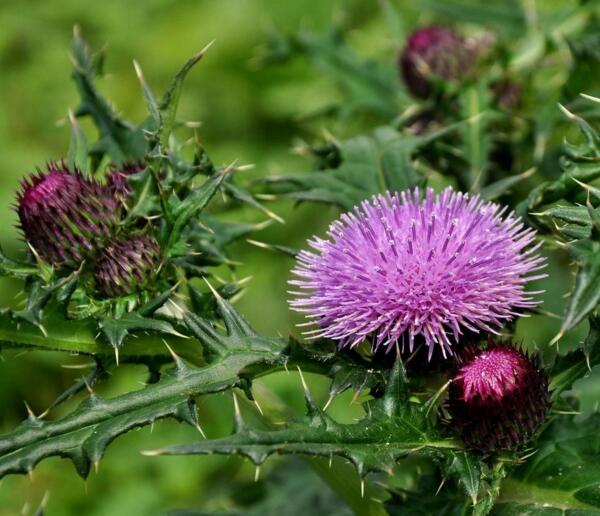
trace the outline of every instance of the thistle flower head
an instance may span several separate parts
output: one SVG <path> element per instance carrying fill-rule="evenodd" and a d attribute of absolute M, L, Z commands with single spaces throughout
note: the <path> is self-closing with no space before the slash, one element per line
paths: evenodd
<path fill-rule="evenodd" d="M 440 26 L 432 26 L 416 30 L 408 39 L 407 43 L 399 58 L 399 65 L 403 79 L 409 90 L 415 97 L 426 98 L 431 94 L 431 77 L 437 77 L 449 81 L 458 80 L 470 72 L 481 49 L 481 45 L 475 40 L 469 40 L 448 27 Z"/>
<path fill-rule="evenodd" d="M 118 203 L 108 188 L 92 180 L 87 179 L 77 170 L 69 170 L 64 163 L 50 163 L 45 172 L 39 172 L 23 180 L 17 198 L 17 209 L 21 226 L 26 240 L 41 257 L 57 265 L 65 263 L 77 264 L 101 245 L 109 235 L 118 218 Z"/>
<path fill-rule="evenodd" d="M 544 259 L 536 253 L 540 244 L 532 245 L 535 232 L 526 228 L 520 219 L 499 205 L 448 188 L 436 196 L 430 188 L 422 201 L 419 190 L 375 196 L 342 216 L 329 227 L 327 240 L 316 237 L 308 242 L 314 251 L 300 251 L 293 274 L 298 277 L 289 283 L 300 290 L 291 292 L 295 297 L 290 303 L 295 310 L 306 314 L 319 328 L 306 333 L 314 338 L 324 337 L 339 341 L 340 346 L 354 346 L 372 335 L 375 350 L 382 346 L 390 350 L 396 343 L 412 351 L 416 338 L 429 346 L 429 358 L 437 345 L 444 355 L 451 353 L 451 341 L 457 342 L 464 330 L 494 332 L 500 325 L 517 315 L 517 310 L 535 306 L 539 303 L 525 289 L 526 282 L 544 276 L 533 274 L 544 266 Z"/>
<path fill-rule="evenodd" d="M 464 354 L 462 364 L 453 379 L 450 389 L 448 408 L 452 418 L 452 425 L 470 448 L 486 453 L 501 450 L 513 450 L 526 443 L 539 428 L 545 419 L 550 406 L 548 386 L 548 378 L 527 355 L 510 344 L 504 344 L 490 340 L 486 349 L 471 349 Z"/>
<path fill-rule="evenodd" d="M 141 291 L 147 288 L 156 276 L 160 265 L 160 249 L 158 244 L 152 237 L 144 235 L 136 235 L 120 239 L 107 245 L 103 250 L 96 264 L 94 275 L 97 289 L 103 296 L 114 297 L 131 294 Z"/>

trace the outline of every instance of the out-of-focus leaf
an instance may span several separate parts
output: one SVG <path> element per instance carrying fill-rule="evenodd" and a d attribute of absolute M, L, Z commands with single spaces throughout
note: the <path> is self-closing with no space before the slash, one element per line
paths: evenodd
<path fill-rule="evenodd" d="M 147 151 L 147 144 L 142 130 L 120 119 L 109 104 L 100 94 L 94 84 L 94 80 L 102 72 L 103 53 L 92 55 L 77 28 L 74 34 L 72 45 L 73 67 L 73 78 L 77 86 L 81 99 L 80 105 L 75 112 L 76 116 L 91 116 L 99 132 L 99 140 L 89 149 L 97 164 L 105 154 L 109 155 L 114 164 L 140 161 Z M 92 170 L 96 169 L 93 164 Z"/>
<path fill-rule="evenodd" d="M 486 119 L 484 115 L 489 106 L 490 96 L 488 82 L 480 81 L 462 91 L 460 97 L 462 117 L 471 121 L 469 124 L 465 124 L 462 129 L 462 153 L 467 165 L 459 178 L 462 188 L 468 191 L 477 191 L 487 184 L 488 159 L 491 136 L 486 125 Z"/>
<path fill-rule="evenodd" d="M 579 241 L 572 245 L 572 249 L 579 262 L 579 267 L 576 275 L 575 284 L 568 301 L 560 331 L 561 335 L 573 328 L 594 311 L 600 302 L 600 288 L 597 287 L 600 283 L 600 243 L 589 240 L 585 241 Z"/>
<path fill-rule="evenodd" d="M 420 136 L 400 133 L 391 127 L 381 127 L 375 130 L 371 136 L 358 136 L 344 142 L 340 146 L 341 164 L 337 168 L 316 172 L 268 178 L 264 183 L 270 193 L 280 194 L 299 201 L 313 201 L 334 204 L 345 210 L 350 210 L 362 201 L 387 190 L 398 191 L 409 189 L 424 183 L 424 178 L 418 174 L 412 164 L 411 157 L 419 148 L 447 133 L 469 124 L 470 120 L 449 125 L 439 130 Z"/>

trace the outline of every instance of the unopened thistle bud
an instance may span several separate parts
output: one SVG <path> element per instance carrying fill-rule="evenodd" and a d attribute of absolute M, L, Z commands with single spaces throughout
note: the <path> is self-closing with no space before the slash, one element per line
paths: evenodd
<path fill-rule="evenodd" d="M 151 284 L 157 273 L 160 265 L 160 249 L 158 243 L 151 237 L 144 235 L 136 235 L 123 238 L 111 243 L 104 248 L 97 262 L 94 275 L 98 292 L 107 297 L 114 297 L 131 294 L 144 290 Z"/>
<path fill-rule="evenodd" d="M 40 257 L 56 265 L 68 264 L 75 266 L 100 247 L 110 235 L 113 227 L 118 220 L 118 203 L 109 188 L 95 181 L 86 178 L 77 170 L 69 170 L 64 163 L 50 163 L 45 172 L 39 172 L 22 181 L 21 188 L 17 198 L 17 209 L 21 226 L 26 240 Z"/>
<path fill-rule="evenodd" d="M 406 46 L 399 57 L 399 64 L 402 77 L 410 92 L 415 96 L 421 98 L 427 98 L 432 92 L 431 79 L 436 77 L 448 81 L 456 81 L 461 79 L 472 70 L 477 59 L 484 47 L 490 46 L 487 40 L 469 40 L 448 27 L 438 26 L 432 26 L 417 30 L 409 37 Z"/>
<path fill-rule="evenodd" d="M 541 426 L 546 418 L 550 405 L 550 398 L 547 375 L 524 353 L 509 343 L 490 342 L 485 350 L 474 348 L 464 351 L 461 365 L 450 386 L 448 408 L 452 418 L 451 424 L 461 436 L 469 448 L 484 453 L 506 450 L 514 450 L 527 443 Z"/>

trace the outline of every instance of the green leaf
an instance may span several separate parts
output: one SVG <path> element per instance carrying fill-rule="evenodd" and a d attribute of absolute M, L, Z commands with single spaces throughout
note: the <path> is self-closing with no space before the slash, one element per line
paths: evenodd
<path fill-rule="evenodd" d="M 387 190 L 394 192 L 409 189 L 424 183 L 423 178 L 418 175 L 411 162 L 411 157 L 419 148 L 449 132 L 456 130 L 471 122 L 467 121 L 453 124 L 434 132 L 420 136 L 403 134 L 390 127 L 381 127 L 375 130 L 372 136 L 358 136 L 340 144 L 341 164 L 336 168 L 310 173 L 268 178 L 264 182 L 269 192 L 282 195 L 300 201 L 313 201 L 334 204 L 345 210 L 350 210 L 362 201 Z"/>
<path fill-rule="evenodd" d="M 219 302 L 220 315 L 226 324 L 227 334 L 217 333 L 209 322 L 197 316 L 193 320 L 204 329 L 196 333 L 207 350 L 224 348 L 224 353 L 210 355 L 214 362 L 202 368 L 188 364 L 174 354 L 175 368 L 162 376 L 159 382 L 151 384 L 140 390 L 109 399 L 102 399 L 93 394 L 81 404 L 75 411 L 63 418 L 55 421 L 46 421 L 31 417 L 13 432 L 0 437 L 0 476 L 10 473 L 27 473 L 42 459 L 53 456 L 67 457 L 74 463 L 78 472 L 83 476 L 87 475 L 90 464 L 100 460 L 107 445 L 115 438 L 131 429 L 149 424 L 158 419 L 169 417 L 195 424 L 195 411 L 190 403 L 194 396 L 222 391 L 237 386 L 248 389 L 248 376 L 261 374 L 270 369 L 284 367 L 281 353 L 285 347 L 285 342 L 277 339 L 268 339 L 258 336 L 238 313 L 222 298 Z"/>
<path fill-rule="evenodd" d="M 600 426 L 600 414 L 595 413 L 583 422 L 564 417 L 555 420 L 542 434 L 537 451 L 525 464 L 519 467 L 502 482 L 500 497 L 492 515 L 520 514 L 544 515 L 549 514 L 589 515 L 600 513 L 600 440 L 598 430 Z"/>
<path fill-rule="evenodd" d="M 325 107 L 323 111 L 333 111 L 338 113 L 340 117 L 349 119 L 359 113 L 371 113 L 386 121 L 395 117 L 411 100 L 403 90 L 398 79 L 397 69 L 393 60 L 379 62 L 360 58 L 345 41 L 342 30 L 336 28 L 322 33 L 303 31 L 291 36 L 287 36 L 277 33 L 271 35 L 268 48 L 262 58 L 263 62 L 281 62 L 297 55 L 306 56 L 314 67 L 322 74 L 328 77 L 338 85 L 344 97 L 342 101 L 330 107 Z"/>
<path fill-rule="evenodd" d="M 121 347 L 126 336 L 135 331 L 147 331 L 158 332 L 178 337 L 185 338 L 185 336 L 175 330 L 169 322 L 162 320 L 143 317 L 139 314 L 135 313 L 129 313 L 117 319 L 104 319 L 99 322 L 98 325 L 102 333 L 106 338 L 111 346 L 116 349 Z"/>
<path fill-rule="evenodd" d="M 405 383 L 402 363 L 398 360 L 391 374 L 384 397 L 366 404 L 367 415 L 356 424 L 341 424 L 334 420 L 315 404 L 302 377 L 308 415 L 297 420 L 290 421 L 283 429 L 261 430 L 250 428 L 244 421 L 236 403 L 234 418 L 235 433 L 228 437 L 166 448 L 149 452 L 153 455 L 204 455 L 212 453 L 243 456 L 260 465 L 272 454 L 301 454 L 328 458 L 336 456 L 346 459 L 354 466 L 361 477 L 371 472 L 388 472 L 400 458 L 418 451 L 439 453 L 462 448 L 455 440 L 443 437 L 433 428 L 423 406 L 408 401 L 403 394 Z"/>
<path fill-rule="evenodd" d="M 72 169 L 79 169 L 86 176 L 88 172 L 88 153 L 89 151 L 87 139 L 82 129 L 78 123 L 73 113 L 70 110 L 68 114 L 71 125 L 71 139 L 67 156 L 67 164 Z"/>
<path fill-rule="evenodd" d="M 588 374 L 594 366 L 600 364 L 600 321 L 595 317 L 589 317 L 590 330 L 581 348 L 562 356 L 557 357 L 549 373 L 550 379 L 549 387 L 555 399 L 564 391 L 570 389 L 574 382 Z"/>
<path fill-rule="evenodd" d="M 479 458 L 466 451 L 453 451 L 449 453 L 449 462 L 447 470 L 450 474 L 456 476 L 474 505 L 477 503 L 479 492 L 482 473 Z"/>
<path fill-rule="evenodd" d="M 487 182 L 488 158 L 491 139 L 484 114 L 489 107 L 490 96 L 487 82 L 481 81 L 467 88 L 460 96 L 462 117 L 471 121 L 462 128 L 462 152 L 467 165 L 459 177 L 462 188 L 467 191 L 479 191 Z"/>
<path fill-rule="evenodd" d="M 205 208 L 213 197 L 229 171 L 226 169 L 210 177 L 199 187 L 195 189 L 184 199 L 176 204 L 173 210 L 173 214 L 174 222 L 168 238 L 167 249 L 170 250 L 172 246 L 176 244 L 184 227 L 193 216 Z"/>
<path fill-rule="evenodd" d="M 517 184 L 531 176 L 535 171 L 535 169 L 530 169 L 522 173 L 506 177 L 492 183 L 480 189 L 479 193 L 482 198 L 492 201 L 510 192 L 511 189 Z"/>
<path fill-rule="evenodd" d="M 583 261 L 580 264 L 576 275 L 575 284 L 569 298 L 558 338 L 581 322 L 586 317 L 595 310 L 600 302 L 600 288 L 597 287 L 600 283 L 600 243 L 589 240 L 579 242 L 577 247 L 573 246 L 578 258 Z"/>
<path fill-rule="evenodd" d="M 78 28 L 75 28 L 72 45 L 73 69 L 73 77 L 81 98 L 81 103 L 75 112 L 75 116 L 91 116 L 99 132 L 99 140 L 95 143 L 90 152 L 95 158 L 97 165 L 105 154 L 109 156 L 114 164 L 139 161 L 146 154 L 147 146 L 142 129 L 135 127 L 119 118 L 109 104 L 100 94 L 94 84 L 95 78 L 102 73 L 103 53 L 92 55 L 82 37 Z"/>
<path fill-rule="evenodd" d="M 200 61 L 210 46 L 209 45 L 189 59 L 180 69 L 164 94 L 157 106 L 160 117 L 160 126 L 158 130 L 158 140 L 164 152 L 169 148 L 169 138 L 174 128 L 176 121 L 176 114 L 185 78 L 194 65 Z M 148 101 L 146 90 L 145 93 Z"/>
<path fill-rule="evenodd" d="M 68 320 L 57 310 L 44 314 L 43 325 L 46 335 L 37 327 L 25 322 L 18 322 L 8 313 L 0 314 L 0 348 L 22 348 L 36 350 L 57 351 L 107 357 L 113 357 L 114 349 L 103 339 L 96 338 L 97 332 L 97 322 L 91 319 L 83 320 Z M 156 357 L 169 357 L 168 351 L 161 338 L 155 334 L 141 334 L 134 338 L 128 339 L 120 352 L 122 361 L 136 361 L 140 359 Z M 172 347 L 185 358 L 196 362 L 199 357 L 199 343 L 194 339 L 171 338 L 170 342 Z"/>

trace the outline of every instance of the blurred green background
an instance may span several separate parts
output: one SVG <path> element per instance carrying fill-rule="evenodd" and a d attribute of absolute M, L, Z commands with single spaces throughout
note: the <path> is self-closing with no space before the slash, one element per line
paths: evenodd
<path fill-rule="evenodd" d="M 362 122 L 303 122 L 302 115 L 317 111 L 339 95 L 333 84 L 301 58 L 281 66 L 256 67 L 256 58 L 270 31 L 324 30 L 341 17 L 349 28 L 349 43 L 362 56 L 393 60 L 403 43 L 392 36 L 388 19 L 382 12 L 386 2 L 317 0 L 290 2 L 276 0 L 147 0 L 143 2 L 57 0 L 43 1 L 0 2 L 0 221 L 0 241 L 10 256 L 22 252 L 11 206 L 21 176 L 66 153 L 71 133 L 64 116 L 79 101 L 70 77 L 69 42 L 76 23 L 94 49 L 107 45 L 106 77 L 98 84 L 128 120 L 140 121 L 145 115 L 145 107 L 131 61 L 136 58 L 153 90 L 162 91 L 182 62 L 212 39 L 217 40 L 202 62 L 187 79 L 179 112 L 184 119 L 202 121 L 199 134 L 215 163 L 255 163 L 251 177 L 308 169 L 308 164 L 291 150 L 299 137 L 310 139 L 329 131 L 343 138 Z M 111 446 L 97 473 L 82 482 L 69 463 L 53 458 L 36 469 L 34 477 L 7 477 L 0 485 L 0 515 L 33 514 L 45 493 L 49 493 L 47 515 L 119 515 L 156 514 L 179 507 L 223 509 L 235 490 L 242 492 L 254 476 L 254 468 L 236 459 L 215 457 L 187 458 L 149 458 L 138 451 L 197 438 L 195 430 L 169 422 L 129 433 Z M 38 414 L 80 374 L 80 370 L 67 367 L 88 362 L 83 358 L 40 353 L 21 354 L 4 352 L 0 364 L 0 429 L 6 430 L 27 416 L 23 400 Z M 294 319 L 286 307 L 286 283 L 291 262 L 287 259 L 243 243 L 233 255 L 244 262 L 236 274 L 254 277 L 238 306 L 259 331 L 269 334 L 293 332 Z M 286 219 L 286 225 L 275 224 L 255 238 L 300 248 L 308 236 L 323 230 L 336 214 L 335 209 L 305 205 L 295 208 L 286 202 L 271 207 Z M 199 407 L 200 422 L 209 437 L 227 433 L 231 424 L 231 396 L 227 394 L 204 398 Z M 261 383 L 259 392 L 266 403 L 276 406 L 283 400 L 300 412 L 303 400 L 296 375 L 279 374 Z M 545 281 L 547 310 L 560 314 L 571 279 L 563 255 L 552 258 L 552 280 Z M 558 325 L 535 317 L 519 326 L 519 335 L 530 345 L 543 345 L 556 333 Z M 101 394 L 114 395 L 139 386 L 145 379 L 143 368 L 122 367 Z M 436 20 L 408 2 L 397 2 L 405 30 Z M 0 305 L 13 305 L 20 285 L 4 280 L 0 284 Z M 332 408 L 339 417 L 350 420 L 361 410 L 344 396 Z M 318 399 L 325 399 L 325 381 L 309 378 Z M 239 219 L 262 220 L 256 213 L 244 208 L 234 215 Z M 546 1 L 540 7 L 550 13 L 569 2 Z M 600 390 L 599 384 L 588 381 L 592 400 Z M 273 468 L 274 459 L 264 469 Z"/>

